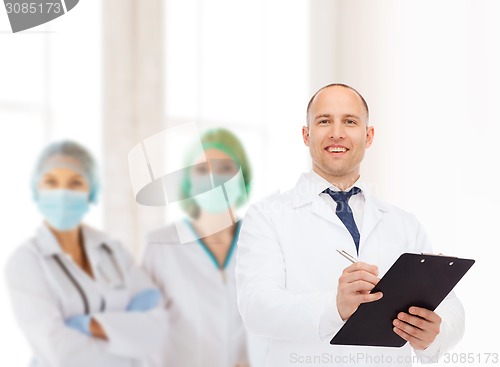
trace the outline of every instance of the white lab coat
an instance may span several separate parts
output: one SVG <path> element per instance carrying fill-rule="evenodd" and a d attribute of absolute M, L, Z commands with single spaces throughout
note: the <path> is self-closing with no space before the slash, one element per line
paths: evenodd
<path fill-rule="evenodd" d="M 162 360 L 151 361 L 151 365 L 155 367 L 171 366 L 190 367 L 233 367 L 240 362 L 247 362 L 246 333 L 236 305 L 236 293 L 234 271 L 235 264 L 233 251 L 229 253 L 230 259 L 224 270 L 219 269 L 202 243 L 198 241 L 190 225 L 185 220 L 159 229 L 149 234 L 143 257 L 143 266 L 153 280 L 161 289 L 166 302 L 169 315 L 169 336 L 164 346 Z M 180 237 L 185 239 L 181 244 Z"/>
<path fill-rule="evenodd" d="M 6 268 L 6 277 L 16 319 L 31 345 L 34 356 L 31 365 L 39 367 L 137 367 L 145 365 L 145 357 L 157 352 L 164 345 L 167 323 L 167 315 L 161 306 L 146 312 L 124 312 L 132 297 L 142 290 L 155 287 L 145 273 L 139 268 L 121 245 L 100 232 L 86 226 L 82 226 L 84 247 L 91 265 L 95 280 L 90 277 L 64 253 L 50 230 L 45 225 L 40 227 L 36 235 L 15 251 L 8 261 Z M 64 321 L 71 317 L 84 314 L 84 299 L 86 297 L 90 313 L 103 328 L 108 337 L 108 341 L 88 336 L 65 325 Z M 55 259 L 59 258 L 64 267 L 74 278 L 81 288 L 85 297 L 80 294 L 78 289 Z"/>
<path fill-rule="evenodd" d="M 331 346 L 328 342 L 343 324 L 336 307 L 336 289 L 342 270 L 351 264 L 335 250 L 342 249 L 355 256 L 356 249 L 351 236 L 332 208 L 318 194 L 330 185 L 318 176 L 311 172 L 302 175 L 294 189 L 286 193 L 277 195 L 254 205 L 248 210 L 244 220 L 238 245 L 236 273 L 239 309 L 248 331 L 271 339 L 267 361 L 267 366 L 280 367 L 303 365 L 312 366 L 351 366 L 388 365 L 410 366 L 412 349 L 408 342 L 403 348 L 386 348 Z M 432 249 L 422 227 L 413 215 L 380 201 L 364 190 L 365 201 L 358 260 L 377 265 L 382 276 L 402 253 L 431 253 Z M 464 313 L 461 303 L 452 292 L 435 311 L 442 317 L 441 332 L 433 343 L 424 351 L 415 351 L 422 362 L 434 361 L 461 339 L 464 328 Z"/>

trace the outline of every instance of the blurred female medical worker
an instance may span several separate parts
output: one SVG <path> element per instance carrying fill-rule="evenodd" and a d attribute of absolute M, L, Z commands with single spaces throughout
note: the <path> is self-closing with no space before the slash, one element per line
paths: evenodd
<path fill-rule="evenodd" d="M 182 206 L 190 218 L 149 233 L 143 259 L 143 266 L 163 292 L 170 317 L 168 340 L 165 345 L 162 361 L 154 361 L 153 366 L 212 367 L 248 366 L 246 333 L 237 308 L 234 270 L 235 264 L 234 253 L 240 226 L 234 210 L 246 202 L 251 180 L 251 170 L 245 151 L 236 136 L 224 129 L 206 131 L 201 140 L 204 152 L 197 157 L 193 151 L 188 155 L 181 190 Z"/>
<path fill-rule="evenodd" d="M 64 141 L 49 145 L 41 154 L 32 179 L 32 187 L 35 201 L 45 220 L 35 236 L 15 251 L 7 263 L 6 276 L 16 318 L 31 345 L 34 356 L 30 366 L 55 367 L 127 367 L 145 366 L 144 358 L 165 345 L 165 333 L 168 316 L 160 304 L 161 295 L 145 273 L 135 265 L 130 256 L 120 244 L 103 233 L 80 223 L 90 204 L 96 201 L 98 186 L 95 163 L 88 151 L 74 142 Z"/>

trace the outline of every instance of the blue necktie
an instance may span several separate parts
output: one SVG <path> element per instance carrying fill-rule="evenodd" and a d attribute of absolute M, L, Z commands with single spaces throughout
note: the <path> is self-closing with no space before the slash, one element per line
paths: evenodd
<path fill-rule="evenodd" d="M 336 211 L 337 216 L 339 217 L 351 235 L 354 241 L 356 249 L 359 254 L 359 248 L 360 234 L 356 225 L 353 215 L 351 207 L 348 205 L 348 201 L 351 196 L 360 193 L 361 189 L 357 187 L 353 187 L 350 191 L 346 192 L 340 191 L 333 191 L 328 188 L 322 192 L 329 194 L 332 198 L 337 204 Z"/>

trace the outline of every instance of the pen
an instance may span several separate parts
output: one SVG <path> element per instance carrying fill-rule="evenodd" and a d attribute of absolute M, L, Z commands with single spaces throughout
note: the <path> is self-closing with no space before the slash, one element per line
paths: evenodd
<path fill-rule="evenodd" d="M 343 250 L 338 250 L 337 248 L 337 252 L 347 259 L 353 263 L 357 263 L 359 261 L 351 255 L 345 251 Z M 378 271 L 377 269 L 377 273 L 378 275 Z"/>
<path fill-rule="evenodd" d="M 337 252 L 347 259 L 353 263 L 356 263 L 357 261 L 358 260 L 351 255 L 350 254 L 343 250 L 338 250 L 337 248 Z"/>

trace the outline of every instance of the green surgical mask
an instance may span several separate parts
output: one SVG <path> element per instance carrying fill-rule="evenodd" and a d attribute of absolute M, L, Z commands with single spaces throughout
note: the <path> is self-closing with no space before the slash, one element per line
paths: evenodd
<path fill-rule="evenodd" d="M 191 178 L 191 193 L 199 193 L 192 197 L 200 207 L 203 210 L 210 213 L 222 213 L 230 208 L 234 208 L 241 196 L 246 194 L 245 186 L 242 177 L 241 170 L 235 176 L 231 175 L 213 174 L 214 187 L 213 187 L 210 179 L 210 175 L 199 175 Z M 224 194 L 224 190 L 227 197 Z"/>

